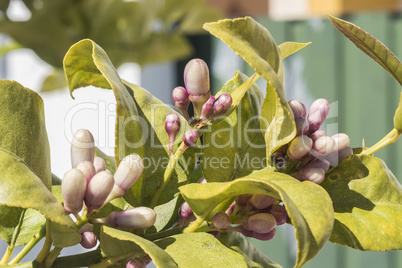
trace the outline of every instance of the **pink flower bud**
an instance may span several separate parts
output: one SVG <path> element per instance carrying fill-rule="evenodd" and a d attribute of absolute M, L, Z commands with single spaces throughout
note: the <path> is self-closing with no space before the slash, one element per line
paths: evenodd
<path fill-rule="evenodd" d="M 308 137 L 304 135 L 301 136 L 298 136 L 293 139 L 289 146 L 287 150 L 287 154 L 290 160 L 297 160 L 303 157 L 304 156 L 311 150 L 313 141 Z"/>
<path fill-rule="evenodd" d="M 322 136 L 318 138 L 313 142 L 312 150 L 313 148 L 314 153 L 318 153 L 318 155 L 327 155 L 333 152 L 334 150 L 335 142 L 331 137 L 327 136 Z"/>
<path fill-rule="evenodd" d="M 244 194 L 236 196 L 235 201 L 239 206 L 243 206 L 247 204 L 249 200 L 252 196 L 251 194 Z"/>
<path fill-rule="evenodd" d="M 180 120 L 178 115 L 174 113 L 169 113 L 166 118 L 165 123 L 165 129 L 169 137 L 169 151 L 172 155 L 173 151 L 174 142 L 176 138 L 176 137 L 180 130 Z"/>
<path fill-rule="evenodd" d="M 348 135 L 344 133 L 339 133 L 332 136 L 330 137 L 334 139 L 335 143 L 334 148 L 334 150 L 339 152 L 340 151 L 341 151 L 348 147 L 350 143 L 350 139 Z"/>
<path fill-rule="evenodd" d="M 94 165 L 89 161 L 83 161 L 85 162 L 80 162 L 76 167 L 76 169 L 80 170 L 84 175 L 86 179 L 87 185 L 89 182 L 96 173 Z"/>
<path fill-rule="evenodd" d="M 190 118 L 188 112 L 188 107 L 190 102 L 187 90 L 183 87 L 177 87 L 173 90 L 172 94 L 173 102 L 175 106 L 183 115 L 188 121 Z"/>
<path fill-rule="evenodd" d="M 124 196 L 127 190 L 131 188 L 140 177 L 142 173 L 144 168 L 142 159 L 139 155 L 135 154 L 131 154 L 123 158 L 118 167 L 115 173 L 114 178 L 114 186 L 106 201 L 106 203 L 116 198 Z"/>
<path fill-rule="evenodd" d="M 276 233 L 276 228 L 275 228 L 270 231 L 266 233 L 264 233 L 252 232 L 250 237 L 263 241 L 266 241 L 271 240 L 275 237 Z"/>
<path fill-rule="evenodd" d="M 277 225 L 281 225 L 287 222 L 289 218 L 285 207 L 278 204 L 274 204 L 268 209 L 269 213 L 275 217 L 277 224 Z"/>
<path fill-rule="evenodd" d="M 87 186 L 85 177 L 83 173 L 79 170 L 73 168 L 64 174 L 61 186 L 64 203 L 64 207 L 67 212 L 75 214 L 82 210 L 84 198 Z"/>
<path fill-rule="evenodd" d="M 322 158 L 318 159 L 315 159 L 307 164 L 306 167 L 311 168 L 322 168 L 325 172 L 325 173 L 329 170 L 330 166 L 330 164 L 326 159 Z"/>
<path fill-rule="evenodd" d="M 82 239 L 80 243 L 84 248 L 89 249 L 94 248 L 97 244 L 97 239 L 96 235 L 92 232 L 82 232 L 81 235 Z"/>
<path fill-rule="evenodd" d="M 88 214 L 91 214 L 92 211 L 101 208 L 105 201 L 108 196 L 112 190 L 114 185 L 114 179 L 112 175 L 106 171 L 101 171 L 94 176 L 89 183 L 87 189 L 85 196 L 85 203 L 88 209 Z"/>
<path fill-rule="evenodd" d="M 229 216 L 233 213 L 236 206 L 236 202 L 233 202 L 226 211 L 225 213 Z"/>
<path fill-rule="evenodd" d="M 308 132 L 309 128 L 309 125 L 306 119 L 304 118 L 299 117 L 295 119 L 296 128 L 297 132 L 296 136 L 304 135 Z"/>
<path fill-rule="evenodd" d="M 148 264 L 152 261 L 151 260 L 147 255 L 147 257 L 146 259 L 140 258 L 142 259 L 135 258 L 126 263 L 126 268 L 146 268 L 147 264 Z"/>
<path fill-rule="evenodd" d="M 307 119 L 309 123 L 309 128 L 311 133 L 312 132 L 318 129 L 325 120 L 329 113 L 330 107 L 330 106 L 329 102 L 325 99 L 320 98 L 315 101 L 314 101 L 310 107 L 308 117 Z"/>
<path fill-rule="evenodd" d="M 93 164 L 95 169 L 95 173 L 99 173 L 101 171 L 105 171 L 106 169 L 106 164 L 104 159 L 100 157 L 96 157 L 94 158 L 94 162 Z"/>
<path fill-rule="evenodd" d="M 222 229 L 227 228 L 230 224 L 230 219 L 228 215 L 224 212 L 219 212 L 215 214 L 212 219 L 212 223 L 215 228 Z"/>
<path fill-rule="evenodd" d="M 232 98 L 230 94 L 222 94 L 217 98 L 213 104 L 213 109 L 212 114 L 210 117 L 211 119 L 217 116 L 225 114 L 229 109 L 232 103 Z"/>
<path fill-rule="evenodd" d="M 194 129 L 190 129 L 186 131 L 183 137 L 183 141 L 185 145 L 189 147 L 193 146 L 197 143 L 199 136 L 198 131 Z"/>
<path fill-rule="evenodd" d="M 320 137 L 325 136 L 327 136 L 327 134 L 324 130 L 320 129 L 319 129 L 315 131 L 311 134 L 310 133 L 310 138 L 314 141 Z"/>
<path fill-rule="evenodd" d="M 74 168 L 81 162 L 86 161 L 90 161 L 92 164 L 94 160 L 95 148 L 94 139 L 90 131 L 85 129 L 79 129 L 74 135 L 72 139 L 71 146 L 71 163 L 73 168 Z"/>
<path fill-rule="evenodd" d="M 187 223 L 193 215 L 193 212 L 191 208 L 186 201 L 181 206 L 179 210 L 179 225 L 181 226 Z"/>
<path fill-rule="evenodd" d="M 263 209 L 267 208 L 271 205 L 272 205 L 275 200 L 275 198 L 271 196 L 263 194 L 255 194 L 251 197 L 250 201 L 254 208 L 259 209 Z"/>
<path fill-rule="evenodd" d="M 320 168 L 316 168 L 304 167 L 298 171 L 298 178 L 303 181 L 308 181 L 306 180 L 313 182 L 317 184 L 321 184 L 324 180 L 325 176 L 325 172 L 324 169 Z"/>
<path fill-rule="evenodd" d="M 293 112 L 295 120 L 297 118 L 306 118 L 306 109 L 303 103 L 300 102 L 296 100 L 290 100 L 288 103 Z"/>
<path fill-rule="evenodd" d="M 215 97 L 211 95 L 207 102 L 205 102 L 203 106 L 202 106 L 200 119 L 202 120 L 206 120 L 211 114 L 213 110 L 213 106 L 215 99 Z"/>
<path fill-rule="evenodd" d="M 255 232 L 260 233 L 267 233 L 274 229 L 277 225 L 276 220 L 274 216 L 268 213 L 259 213 L 246 217 L 243 221 L 243 225 L 245 229 Z"/>
<path fill-rule="evenodd" d="M 199 59 L 193 59 L 187 63 L 184 72 L 184 80 L 187 91 L 188 92 L 190 101 L 193 103 L 194 109 L 195 118 L 199 119 L 202 107 L 204 103 L 208 100 L 210 96 L 210 92 L 209 69 L 207 65 L 203 60 Z"/>
<path fill-rule="evenodd" d="M 113 227 L 126 228 L 141 229 L 148 228 L 154 225 L 156 218 L 156 214 L 154 210 L 150 208 L 146 207 L 138 207 L 124 211 L 114 212 L 110 213 L 106 218 L 100 219 L 98 221 L 105 223 Z"/>

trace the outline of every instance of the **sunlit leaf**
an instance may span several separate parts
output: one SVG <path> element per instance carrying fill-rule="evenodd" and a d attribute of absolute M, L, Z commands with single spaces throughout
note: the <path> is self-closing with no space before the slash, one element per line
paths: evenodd
<path fill-rule="evenodd" d="M 329 241 L 362 250 L 372 250 L 381 251 L 398 249 L 402 249 L 402 225 L 400 224 L 402 217 L 402 187 L 383 161 L 378 158 L 365 155 L 352 156 L 342 161 L 337 167 L 327 174 L 326 179 L 322 185 L 328 192 L 332 200 L 335 213 L 335 223 L 333 233 Z"/>
<path fill-rule="evenodd" d="M 290 42 L 285 42 L 277 46 L 280 52 L 282 60 L 289 56 L 293 54 L 302 49 L 312 43 L 310 42 L 306 43 Z"/>
<path fill-rule="evenodd" d="M 298 240 L 298 251 L 295 267 L 301 267 L 315 256 L 328 240 L 332 232 L 334 219 L 331 199 L 322 187 L 316 184 L 307 181 L 302 183 L 288 175 L 271 170 L 265 169 L 266 170 L 256 171 L 247 176 L 230 182 L 199 184 L 191 184 L 180 187 L 181 193 L 192 209 L 198 219 L 184 231 L 187 232 L 196 229 L 210 214 L 215 207 L 226 200 L 241 194 L 264 194 L 273 196 L 283 201 L 295 230 L 296 239 Z"/>

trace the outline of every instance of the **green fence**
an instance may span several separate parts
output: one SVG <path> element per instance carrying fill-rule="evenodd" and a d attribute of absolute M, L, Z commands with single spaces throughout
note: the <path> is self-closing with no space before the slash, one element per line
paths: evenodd
<path fill-rule="evenodd" d="M 399 101 L 400 87 L 382 68 L 358 49 L 347 39 L 335 29 L 327 19 L 291 22 L 274 22 L 264 18 L 258 20 L 271 32 L 278 44 L 287 41 L 312 42 L 312 44 L 293 56 L 303 63 L 302 75 L 304 86 L 314 98 L 326 98 L 331 103 L 337 102 L 338 114 L 336 118 L 331 118 L 331 123 L 337 123 L 340 132 L 346 132 L 350 137 L 352 147 L 361 147 L 363 139 L 366 146 L 370 147 L 393 128 L 393 115 Z M 328 243 L 313 261 L 309 262 L 305 267 L 314 268 L 318 267 L 335 268 L 369 268 L 373 267 L 390 268 L 402 267 L 402 251 L 382 252 L 364 252 Z M 388 13 L 367 14 L 353 15 L 343 18 L 361 27 L 383 42 L 398 56 L 402 59 L 402 16 Z M 276 238 L 270 242 L 253 241 L 266 254 L 285 267 L 292 267 L 296 245 L 291 239 L 294 235 L 292 229 L 280 227 Z M 376 156 L 383 158 L 401 183 L 402 181 L 402 140 L 398 140 L 396 147 L 382 149 Z M 285 60 L 285 67 L 295 59 L 290 58 Z M 293 76 L 291 72 L 284 75 Z M 248 71 L 246 66 L 244 72 Z"/>

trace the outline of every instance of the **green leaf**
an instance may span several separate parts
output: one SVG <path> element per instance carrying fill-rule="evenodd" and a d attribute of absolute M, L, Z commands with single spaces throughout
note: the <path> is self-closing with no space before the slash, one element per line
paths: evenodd
<path fill-rule="evenodd" d="M 281 55 L 281 58 L 284 59 L 289 56 L 295 53 L 305 47 L 312 43 L 310 42 L 306 43 L 290 42 L 285 42 L 281 44 L 278 47 L 279 50 Z"/>
<path fill-rule="evenodd" d="M 280 268 L 281 266 L 270 259 L 264 254 L 260 251 L 249 241 L 241 234 L 237 232 L 228 232 L 226 233 L 221 233 L 219 240 L 228 247 L 232 248 L 234 250 L 243 255 L 248 267 L 261 268 Z"/>
<path fill-rule="evenodd" d="M 262 114 L 261 124 L 262 130 L 265 136 L 265 141 L 267 145 L 266 155 L 269 160 L 271 153 L 293 139 L 296 133 L 295 125 L 293 121 L 293 116 L 288 105 L 283 87 L 283 65 L 279 49 L 269 31 L 250 17 L 245 17 L 232 20 L 222 20 L 217 22 L 205 24 L 204 28 L 212 34 L 219 38 L 246 61 L 262 77 L 268 81 L 267 88 L 267 92 L 262 109 L 261 116 Z"/>
<path fill-rule="evenodd" d="M 295 267 L 300 267 L 313 258 L 325 244 L 331 235 L 333 226 L 334 219 L 331 199 L 322 187 L 310 182 L 301 182 L 285 174 L 266 169 L 254 172 L 247 176 L 230 182 L 199 184 L 191 184 L 180 187 L 181 193 L 192 209 L 197 219 L 186 231 L 193 230 L 207 218 L 215 207 L 226 200 L 241 194 L 263 194 L 270 195 L 283 201 L 287 209 L 287 211 L 294 227 L 299 250 L 298 251 Z"/>
<path fill-rule="evenodd" d="M 2 97 L 0 102 L 0 204 L 10 208 L 2 210 L 2 217 L 6 217 L 5 210 L 11 218 L 0 222 L 2 226 L 10 231 L 11 226 L 22 226 L 20 233 L 22 237 L 16 239 L 19 244 L 27 243 L 27 237 L 36 233 L 43 218 L 28 210 L 21 225 L 15 225 L 15 218 L 22 214 L 21 208 L 28 209 L 35 209 L 47 219 L 62 225 L 73 233 L 72 237 L 80 237 L 71 218 L 66 215 L 63 207 L 50 192 L 52 180 L 50 169 L 50 154 L 45 125 L 42 99 L 34 92 L 22 86 L 16 82 L 0 80 L 0 89 Z M 55 237 L 55 242 L 64 243 Z"/>
<path fill-rule="evenodd" d="M 90 267 L 91 264 L 94 264 L 100 261 L 101 261 L 102 257 L 103 257 L 99 246 L 97 249 L 87 252 L 80 254 L 69 255 L 69 256 L 58 257 L 52 265 L 52 268 L 71 268 Z"/>
<path fill-rule="evenodd" d="M 42 268 L 44 267 L 43 264 L 36 261 L 29 261 L 31 262 L 27 262 L 13 265 L 0 265 L 0 268 L 7 268 L 11 267 L 20 268 Z"/>
<path fill-rule="evenodd" d="M 66 81 L 66 79 L 63 70 L 58 68 L 54 68 L 52 73 L 47 76 L 43 82 L 41 87 L 40 92 L 48 92 L 64 88 L 67 86 Z"/>
<path fill-rule="evenodd" d="M 212 126 L 206 130 L 203 136 L 203 152 L 200 165 L 204 176 L 209 182 L 229 181 L 249 174 L 254 170 L 262 169 L 266 167 L 265 152 L 265 144 L 264 137 L 261 132 L 259 118 L 263 97 L 259 88 L 254 85 L 246 92 L 235 110 L 218 123 L 214 122 Z M 230 94 L 240 87 L 249 77 L 236 71 L 235 77 L 224 85 L 221 90 L 217 95 L 224 94 Z"/>
<path fill-rule="evenodd" d="M 369 250 L 382 251 L 387 250 L 402 249 L 402 225 L 400 224 L 402 217 L 402 187 L 394 176 L 381 159 L 365 155 L 351 156 L 344 160 L 335 168 L 327 174 L 326 179 L 322 184 L 332 199 L 335 213 L 335 223 L 333 233 L 329 241 L 362 250 Z"/>
<path fill-rule="evenodd" d="M 197 267 L 201 268 L 214 267 L 230 268 L 239 267 L 248 267 L 243 256 L 235 251 L 228 248 L 212 235 L 207 233 L 189 233 L 187 234 L 179 234 L 155 241 L 156 244 L 167 252 L 172 257 L 179 267 L 187 268 Z"/>
<path fill-rule="evenodd" d="M 133 206 L 145 205 L 149 204 L 164 174 L 165 168 L 169 161 L 170 156 L 167 149 L 169 142 L 164 126 L 166 115 L 174 111 L 147 91 L 138 86 L 124 82 L 120 79 L 105 51 L 92 41 L 87 39 L 79 42 L 70 48 L 64 59 L 65 71 L 71 93 L 78 88 L 90 85 L 106 88 L 113 88 L 117 102 L 116 113 L 116 133 L 115 162 L 117 166 L 126 155 L 136 153 L 142 157 L 144 162 L 144 170 L 141 177 L 131 189 L 126 192 L 125 199 Z M 178 196 L 178 186 L 186 184 L 195 164 L 195 154 L 199 149 L 189 148 L 179 160 L 168 184 L 157 205 L 166 204 L 167 208 L 173 208 L 168 202 Z M 184 133 L 189 127 L 186 121 L 181 115 L 181 129 L 175 141 L 181 141 Z M 157 225 L 161 228 L 172 219 L 158 216 Z M 178 217 L 176 212 L 170 211 L 171 217 Z M 177 150 L 178 144 L 174 146 Z"/>
<path fill-rule="evenodd" d="M 328 16 L 331 22 L 340 32 L 353 42 L 356 46 L 370 57 L 375 61 L 382 67 L 402 86 L 402 64 L 394 54 L 382 43 L 367 32 L 355 25 L 351 23 L 329 15 Z"/>
<path fill-rule="evenodd" d="M 221 20 L 217 22 L 208 23 L 204 24 L 203 28 L 220 39 L 225 43 L 248 63 L 260 75 L 266 80 L 271 82 L 279 89 L 281 84 L 283 83 L 283 65 L 278 48 L 270 32 L 252 18 L 250 17 L 244 17 L 246 18 L 229 19 Z"/>
<path fill-rule="evenodd" d="M 31 240 L 33 235 L 39 232 L 39 231 L 46 221 L 44 217 L 37 211 L 33 209 L 26 209 L 3 206 L 0 206 L 0 238 L 10 245 L 15 232 L 17 236 L 15 241 L 13 242 L 15 246 L 21 246 L 27 244 Z"/>
<path fill-rule="evenodd" d="M 401 91 L 398 107 L 395 112 L 395 114 L 393 120 L 394 128 L 400 132 L 402 131 L 402 93 Z"/>
<path fill-rule="evenodd" d="M 268 164 L 269 164 L 271 154 L 284 145 L 290 142 L 296 135 L 296 129 L 293 114 L 287 103 L 286 99 L 281 98 L 277 91 L 272 84 L 268 82 L 266 95 L 263 104 L 261 112 L 261 127 L 265 137 L 266 147 L 266 153 Z"/>
<path fill-rule="evenodd" d="M 141 237 L 128 232 L 126 232 L 105 226 L 102 227 L 100 238 L 100 243 L 102 251 L 110 258 L 119 259 L 135 258 L 139 258 L 147 254 L 151 257 L 154 263 L 158 267 L 178 267 L 178 266 L 169 254 L 154 243 Z"/>

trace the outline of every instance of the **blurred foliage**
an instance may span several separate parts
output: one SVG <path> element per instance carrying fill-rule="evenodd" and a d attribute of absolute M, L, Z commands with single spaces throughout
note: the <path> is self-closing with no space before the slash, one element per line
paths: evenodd
<path fill-rule="evenodd" d="M 6 14 L 12 0 L 1 0 L 0 5 L 0 32 L 10 36 L 17 43 L 22 47 L 30 48 L 43 60 L 56 68 L 61 68 L 64 55 L 71 45 L 84 38 L 91 38 L 106 50 L 113 64 L 117 67 L 126 62 L 133 62 L 143 65 L 157 62 L 182 59 L 191 55 L 192 48 L 185 35 L 199 34 L 203 32 L 202 27 L 203 23 L 220 19 L 220 13 L 206 6 L 203 0 L 184 1 L 178 0 L 140 0 L 134 1 L 110 0 L 13 0 L 22 2 L 30 12 L 30 18 L 25 21 L 14 21 Z M 48 91 L 60 88 L 60 80 L 64 80 L 64 75 L 60 78 L 56 78 L 57 73 L 62 76 L 62 72 L 54 71 L 43 85 L 42 91 Z M 0 50 L 9 51 L 1 47 Z"/>

